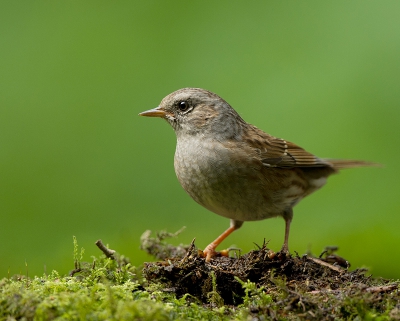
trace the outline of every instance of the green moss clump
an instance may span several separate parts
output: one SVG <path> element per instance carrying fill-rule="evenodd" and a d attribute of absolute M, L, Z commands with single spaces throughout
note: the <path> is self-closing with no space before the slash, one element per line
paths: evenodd
<path fill-rule="evenodd" d="M 128 259 L 115 253 L 113 259 L 103 255 L 96 258 L 90 263 L 82 261 L 84 250 L 78 251 L 78 245 L 74 237 L 74 259 L 75 269 L 71 271 L 70 276 L 60 276 L 55 270 L 51 274 L 32 278 L 18 275 L 0 280 L 0 320 L 134 320 L 181 320 L 192 319 L 223 320 L 228 319 L 225 309 L 212 309 L 205 307 L 191 296 L 187 296 L 177 299 L 175 295 L 154 284 L 147 286 L 147 282 L 141 276 L 141 270 L 131 265 Z"/>

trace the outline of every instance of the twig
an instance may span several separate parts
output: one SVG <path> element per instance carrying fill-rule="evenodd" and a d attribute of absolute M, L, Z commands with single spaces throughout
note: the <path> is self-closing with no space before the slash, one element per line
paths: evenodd
<path fill-rule="evenodd" d="M 388 292 L 397 289 L 398 285 L 399 284 L 389 284 L 391 285 L 382 286 L 378 286 L 370 287 L 365 290 L 368 292 L 375 293 Z"/>
<path fill-rule="evenodd" d="M 72 270 L 69 274 L 70 278 L 71 277 L 75 276 L 73 275 L 82 271 L 80 263 L 78 260 L 75 260 L 74 266 L 75 264 L 75 269 Z"/>
<path fill-rule="evenodd" d="M 73 270 L 69 273 L 70 278 L 71 277 L 75 276 L 73 275 L 80 272 L 81 272 L 81 268 L 77 268 Z"/>
<path fill-rule="evenodd" d="M 308 256 L 307 255 L 307 259 L 312 261 L 320 265 L 325 266 L 331 269 L 340 273 L 341 273 L 345 270 L 344 269 L 325 262 L 319 259 Z"/>
<path fill-rule="evenodd" d="M 181 262 L 185 262 L 190 255 L 192 255 L 192 252 L 195 247 L 195 238 L 194 238 L 191 243 L 185 255 L 181 261 Z"/>
<path fill-rule="evenodd" d="M 392 284 L 388 285 L 380 286 L 375 286 L 362 289 L 367 292 L 374 293 L 389 292 L 394 290 L 398 288 L 398 284 Z M 331 289 L 327 289 L 322 291 L 320 290 L 316 290 L 308 292 L 310 294 L 317 294 L 324 293 L 337 292 L 337 290 L 335 291 L 329 290 Z"/>
<path fill-rule="evenodd" d="M 101 239 L 100 239 L 96 241 L 95 244 L 106 256 L 108 258 L 115 260 L 114 254 L 117 252 L 108 248 L 102 243 Z"/>

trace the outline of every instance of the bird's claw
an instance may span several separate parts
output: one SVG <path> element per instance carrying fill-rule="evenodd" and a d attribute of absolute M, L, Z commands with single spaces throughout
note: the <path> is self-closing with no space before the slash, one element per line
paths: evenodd
<path fill-rule="evenodd" d="M 229 255 L 229 251 L 228 249 L 224 250 L 222 250 L 219 252 L 215 251 L 215 246 L 212 245 L 214 244 L 210 244 L 202 251 L 200 250 L 199 252 L 200 256 L 204 257 L 206 260 L 206 262 L 210 262 L 212 258 L 216 257 L 220 257 L 223 256 L 228 257 Z"/>
<path fill-rule="evenodd" d="M 291 256 L 291 255 L 287 247 L 282 247 L 282 249 L 277 253 L 275 254 L 279 257 L 278 258 L 282 260 L 283 259 L 290 258 Z"/>

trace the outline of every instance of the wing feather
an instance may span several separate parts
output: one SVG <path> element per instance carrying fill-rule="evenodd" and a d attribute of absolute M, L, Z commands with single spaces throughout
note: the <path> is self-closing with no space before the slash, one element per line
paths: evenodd
<path fill-rule="evenodd" d="M 286 168 L 303 167 L 331 167 L 332 165 L 328 162 L 319 158 L 293 143 L 267 134 L 252 125 L 252 129 L 248 134 L 246 138 L 246 143 L 252 148 L 256 149 L 261 158 L 262 163 L 266 166 L 271 167 L 282 167 Z"/>

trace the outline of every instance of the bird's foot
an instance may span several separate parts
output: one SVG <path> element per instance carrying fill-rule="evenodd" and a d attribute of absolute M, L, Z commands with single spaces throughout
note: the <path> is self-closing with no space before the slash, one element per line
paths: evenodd
<path fill-rule="evenodd" d="M 214 243 L 210 243 L 202 252 L 201 250 L 201 255 L 206 258 L 206 262 L 210 262 L 212 258 L 217 257 L 224 256 L 228 257 L 229 255 L 229 250 L 222 250 L 219 252 L 215 251 L 216 246 Z"/>
<path fill-rule="evenodd" d="M 290 258 L 291 257 L 288 247 L 284 244 L 281 249 L 277 254 L 280 259 L 286 258 Z"/>

